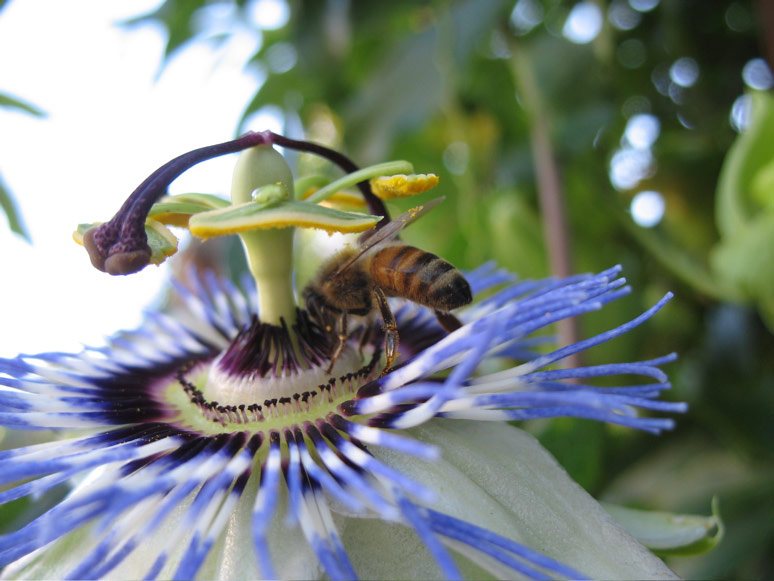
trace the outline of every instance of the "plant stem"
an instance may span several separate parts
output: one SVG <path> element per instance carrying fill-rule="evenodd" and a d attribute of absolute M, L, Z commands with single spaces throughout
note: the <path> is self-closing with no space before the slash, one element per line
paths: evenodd
<path fill-rule="evenodd" d="M 530 125 L 530 141 L 534 162 L 544 233 L 552 275 L 561 278 L 569 276 L 572 272 L 568 227 L 566 222 L 559 170 L 557 166 L 550 140 L 549 124 L 542 104 L 542 100 L 529 57 L 522 47 L 513 42 L 511 46 L 511 59 L 512 69 L 518 91 Z M 562 345 L 577 343 L 579 335 L 576 320 L 572 318 L 563 320 L 558 323 L 559 340 Z M 574 360 L 565 362 L 568 367 L 576 367 L 580 362 L 573 356 Z"/>

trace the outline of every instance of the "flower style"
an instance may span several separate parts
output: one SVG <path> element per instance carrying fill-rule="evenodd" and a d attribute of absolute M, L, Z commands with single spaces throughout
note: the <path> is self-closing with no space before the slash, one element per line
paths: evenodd
<path fill-rule="evenodd" d="M 184 308 L 168 313 L 150 311 L 140 329 L 115 335 L 106 345 L 77 354 L 49 353 L 0 360 L 0 425 L 21 430 L 67 430 L 70 437 L 1 452 L 0 504 L 27 496 L 38 497 L 75 478 L 79 482 L 66 497 L 20 529 L 0 537 L 0 564 L 5 576 L 39 578 L 269 578 L 444 577 L 668 577 L 672 572 L 607 517 L 527 434 L 508 425 L 508 421 L 565 416 L 588 418 L 657 433 L 673 426 L 672 419 L 637 415 L 638 411 L 681 412 L 685 406 L 657 399 L 670 386 L 660 366 L 675 358 L 672 354 L 655 360 L 564 369 L 550 368 L 568 356 L 626 333 L 652 316 L 671 298 L 667 296 L 637 318 L 601 335 L 551 351 L 544 348 L 548 336 L 536 333 L 563 319 L 596 310 L 628 293 L 619 268 L 562 280 L 522 281 L 488 264 L 466 275 L 476 301 L 458 313 L 459 327 L 448 333 L 430 308 L 394 296 L 389 302 L 400 340 L 400 359 L 383 374 L 383 334 L 330 329 L 318 313 L 298 308 L 293 300 L 288 235 L 298 225 L 350 232 L 372 228 L 385 209 L 364 181 L 402 165 L 359 171 L 340 154 L 265 132 L 181 156 L 149 177 L 110 223 L 80 231 L 95 266 L 112 273 L 131 273 L 170 254 L 175 246 L 163 223 L 183 224 L 203 237 L 237 232 L 243 239 L 251 274 L 238 285 L 209 273 L 193 274 L 187 284 L 174 283 Z M 348 170 L 348 185 L 356 184 L 375 217 L 317 205 L 343 188 L 342 180 L 323 186 L 303 201 L 288 199 L 292 177 L 271 143 L 322 154 Z M 195 162 L 248 147 L 237 165 L 231 204 L 201 195 L 158 201 L 170 180 Z M 615 374 L 648 378 L 644 385 L 595 387 L 591 379 Z M 388 190 L 435 180 L 419 177 L 388 179 Z"/>

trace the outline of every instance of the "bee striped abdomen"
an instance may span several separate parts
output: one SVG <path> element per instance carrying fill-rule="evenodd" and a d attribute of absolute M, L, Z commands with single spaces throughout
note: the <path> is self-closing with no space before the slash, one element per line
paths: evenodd
<path fill-rule="evenodd" d="M 370 274 L 376 285 L 383 289 L 387 295 L 400 296 L 421 304 L 444 311 L 448 311 L 469 303 L 472 299 L 470 288 L 464 276 L 450 263 L 431 253 L 404 244 L 396 244 L 379 249 L 370 259 Z"/>

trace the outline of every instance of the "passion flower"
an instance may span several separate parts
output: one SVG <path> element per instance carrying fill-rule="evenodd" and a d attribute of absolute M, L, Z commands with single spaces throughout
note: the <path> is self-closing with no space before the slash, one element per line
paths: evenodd
<path fill-rule="evenodd" d="M 431 309 L 400 298 L 388 299 L 400 340 L 400 356 L 384 374 L 384 336 L 367 321 L 339 331 L 297 302 L 292 271 L 293 228 L 363 231 L 386 223 L 383 203 L 370 192 L 369 179 L 399 173 L 400 179 L 384 180 L 393 189 L 436 180 L 406 178 L 413 170 L 403 162 L 361 171 L 335 151 L 265 132 L 185 154 L 156 171 L 131 196 L 111 222 L 80 227 L 75 239 L 82 240 L 95 266 L 112 274 L 128 274 L 171 254 L 169 236 L 150 237 L 174 222 L 203 237 L 238 233 L 246 250 L 250 272 L 240 286 L 208 273 L 196 273 L 174 287 L 184 306 L 165 313 L 151 311 L 140 329 L 115 335 L 106 345 L 76 354 L 48 353 L 0 360 L 0 425 L 19 430 L 52 429 L 63 438 L 1 452 L 1 504 L 24 497 L 44 498 L 64 483 L 76 482 L 72 491 L 23 527 L 0 537 L 0 562 L 6 577 L 51 578 L 402 578 L 521 577 L 665 578 L 673 575 L 660 561 L 615 524 L 531 437 L 506 422 L 564 416 L 589 418 L 657 433 L 674 425 L 672 419 L 639 415 L 643 412 L 681 412 L 685 406 L 657 399 L 670 384 L 660 367 L 675 357 L 565 369 L 555 367 L 566 357 L 622 335 L 648 319 L 670 299 L 668 295 L 637 318 L 603 334 L 551 351 L 544 330 L 557 321 L 596 310 L 628 293 L 619 268 L 562 280 L 523 281 L 488 264 L 466 275 L 474 296 L 474 304 L 454 312 L 459 328 L 444 329 Z M 195 162 L 244 149 L 236 168 L 231 202 L 203 195 L 162 198 L 169 182 Z M 343 167 L 348 175 L 299 200 L 288 168 L 272 144 L 319 153 Z M 347 212 L 319 205 L 342 188 L 357 185 L 372 214 Z M 646 378 L 640 384 L 598 388 L 593 378 L 615 375 Z"/>

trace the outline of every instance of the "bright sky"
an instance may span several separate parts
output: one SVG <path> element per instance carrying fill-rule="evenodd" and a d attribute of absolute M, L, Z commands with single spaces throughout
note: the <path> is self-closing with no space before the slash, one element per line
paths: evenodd
<path fill-rule="evenodd" d="M 51 350 L 76 352 L 83 344 L 100 345 L 104 336 L 139 323 L 141 310 L 149 305 L 162 287 L 166 269 L 151 266 L 133 277 L 111 277 L 92 268 L 84 250 L 72 241 L 71 233 L 79 222 L 108 220 L 134 188 L 157 167 L 185 151 L 232 138 L 241 111 L 260 84 L 260 73 L 245 71 L 243 65 L 261 41 L 253 34 L 237 34 L 233 42 L 214 52 L 209 43 L 199 42 L 175 58 L 156 81 L 163 49 L 162 31 L 149 26 L 125 31 L 113 23 L 154 9 L 160 1 L 107 2 L 96 0 L 18 0 L 9 2 L 0 17 L 0 90 L 31 102 L 49 113 L 44 120 L 0 109 L 0 174 L 15 196 L 34 242 L 31 247 L 10 232 L 0 217 L 0 357 Z M 231 156 L 196 167 L 173 184 L 173 191 L 226 193 L 234 160 Z"/>

